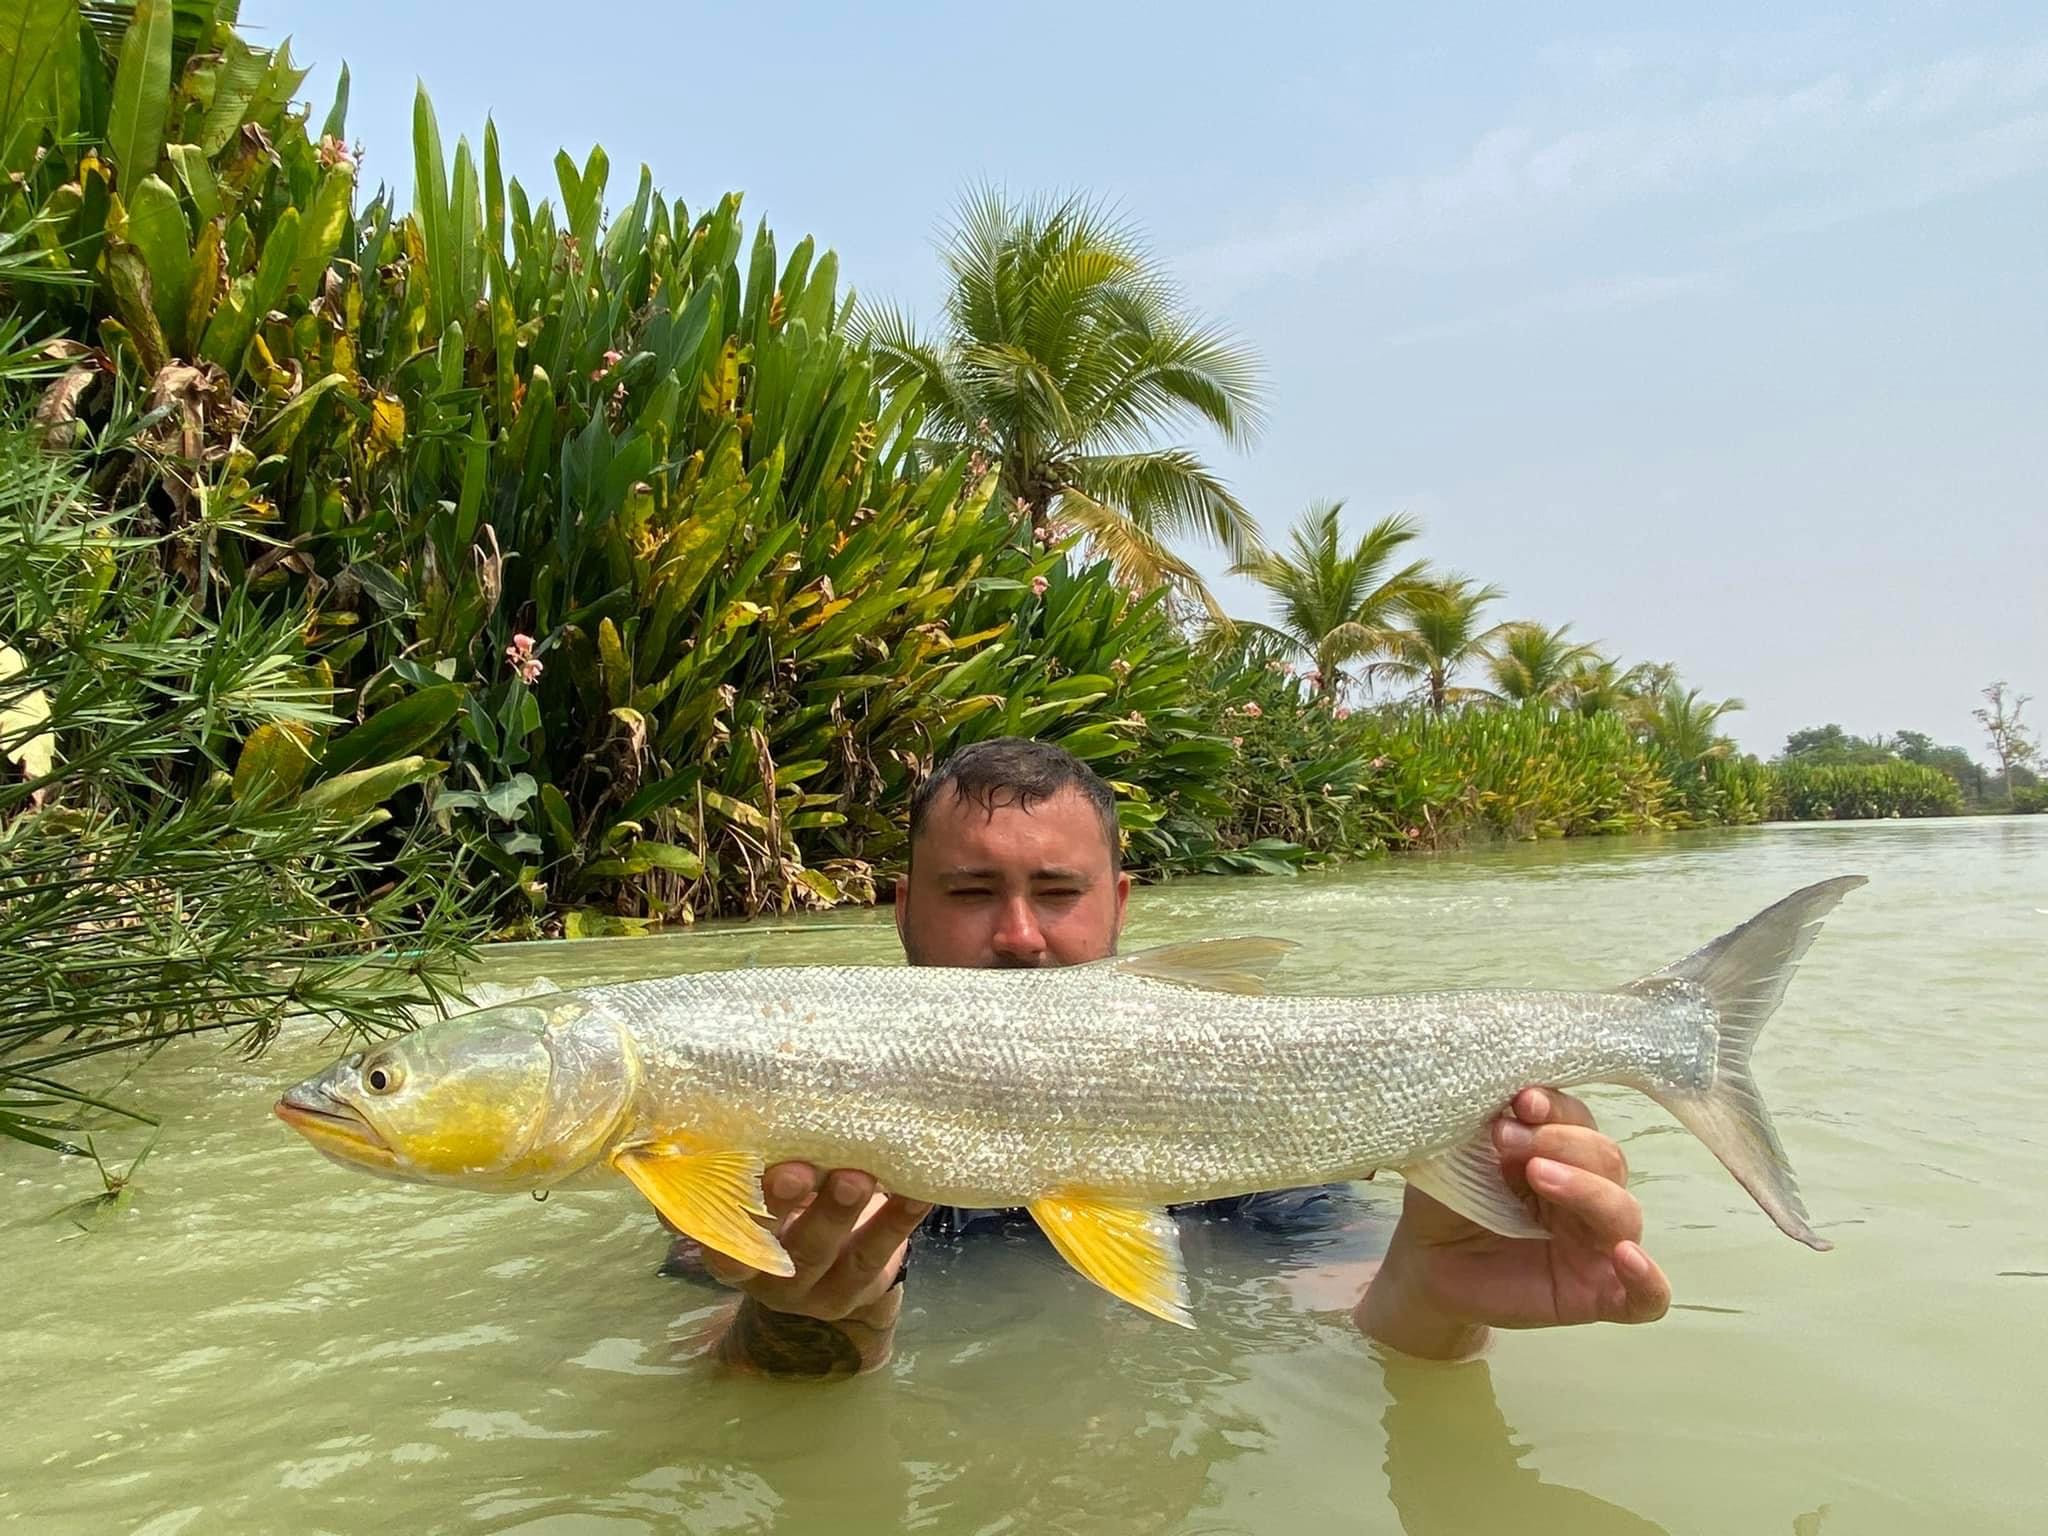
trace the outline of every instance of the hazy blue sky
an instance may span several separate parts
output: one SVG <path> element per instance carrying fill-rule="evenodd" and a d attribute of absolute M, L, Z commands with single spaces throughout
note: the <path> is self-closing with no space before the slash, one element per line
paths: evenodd
<path fill-rule="evenodd" d="M 1252 452 L 1217 456 L 1275 540 L 1312 498 L 1344 498 L 1353 526 L 1405 509 L 1425 522 L 1424 554 L 1506 587 L 1500 614 L 1561 622 L 1633 659 L 1670 659 L 1710 695 L 1745 698 L 1734 734 L 1767 754 L 1795 727 L 1834 719 L 1859 732 L 1915 727 L 1983 751 L 1969 712 L 1991 678 L 2048 693 L 2048 14 L 2038 6 L 1718 6 L 1713 21 L 1644 31 L 1641 6 L 1271 7 L 664 5 L 244 1 L 244 23 L 316 67 L 304 93 L 323 116 L 342 59 L 354 77 L 350 131 L 368 147 L 366 178 L 409 190 L 411 92 L 424 79 L 450 146 L 494 113 L 510 173 L 552 196 L 554 150 L 606 146 L 616 197 L 629 197 L 641 162 L 694 209 L 731 187 L 789 243 L 807 231 L 838 250 L 850 281 L 930 315 L 938 288 L 932 241 L 963 186 L 986 177 L 1018 191 L 1085 189 L 1112 200 L 1146 231 L 1200 303 L 1258 348 L 1270 373 L 1270 422 Z M 1258 611 L 1255 591 L 1223 582 L 1235 611 Z"/>

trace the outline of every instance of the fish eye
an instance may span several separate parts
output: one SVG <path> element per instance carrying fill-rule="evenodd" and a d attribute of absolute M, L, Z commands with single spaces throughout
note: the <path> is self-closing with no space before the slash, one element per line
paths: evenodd
<path fill-rule="evenodd" d="M 402 1082 L 402 1074 L 395 1063 L 380 1061 L 366 1070 L 363 1075 L 364 1084 L 373 1093 L 382 1094 L 394 1091 Z"/>

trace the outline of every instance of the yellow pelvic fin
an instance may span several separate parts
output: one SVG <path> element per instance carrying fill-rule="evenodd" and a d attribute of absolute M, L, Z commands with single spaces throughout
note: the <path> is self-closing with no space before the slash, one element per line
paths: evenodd
<path fill-rule="evenodd" d="M 1219 938 L 1154 947 L 1111 961 L 1122 972 L 1201 989 L 1253 995 L 1265 993 L 1268 975 L 1285 955 L 1299 946 L 1292 941 L 1261 936 Z"/>
<path fill-rule="evenodd" d="M 612 1163 L 676 1228 L 706 1246 L 760 1271 L 785 1277 L 794 1274 L 794 1264 L 774 1236 L 752 1218 L 768 1216 L 761 1191 L 762 1157 L 746 1151 L 701 1148 L 682 1141 L 665 1140 L 630 1145 L 613 1154 Z"/>
<path fill-rule="evenodd" d="M 1120 1298 L 1156 1316 L 1185 1327 L 1193 1328 L 1177 1227 L 1163 1210 L 1075 1195 L 1057 1195 L 1030 1202 L 1029 1211 L 1062 1256 L 1080 1273 Z"/>

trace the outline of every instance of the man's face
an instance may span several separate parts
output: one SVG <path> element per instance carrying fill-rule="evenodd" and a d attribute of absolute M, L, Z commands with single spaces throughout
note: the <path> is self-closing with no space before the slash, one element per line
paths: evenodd
<path fill-rule="evenodd" d="M 983 968 L 1053 966 L 1086 963 L 1115 953 L 1130 886 L 1128 874 L 1112 873 L 1110 851 L 1097 812 L 1079 790 L 1068 788 L 1026 810 L 1000 803 L 992 816 L 982 804 L 961 799 L 956 789 L 941 794 L 931 807 L 918 837 L 910 876 L 898 878 L 895 916 L 906 955 L 911 964 Z"/>

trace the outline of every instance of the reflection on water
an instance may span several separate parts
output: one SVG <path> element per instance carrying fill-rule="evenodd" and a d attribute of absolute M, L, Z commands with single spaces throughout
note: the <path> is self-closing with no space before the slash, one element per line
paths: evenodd
<path fill-rule="evenodd" d="M 376 1182 L 327 1166 L 267 1113 L 274 1092 L 331 1053 L 301 1038 L 252 1066 L 201 1044 L 163 1052 L 132 1084 L 165 1118 L 134 1203 L 81 1236 L 42 1218 L 94 1189 L 86 1171 L 1 1147 L 0 1532 L 854 1532 L 1517 1532 L 2032 1533 L 2048 1477 L 2016 1449 L 2048 1437 L 2048 1409 L 2021 1363 L 2038 1337 L 2048 1233 L 2033 1216 L 2048 1170 L 2038 1051 L 2048 979 L 2048 818 L 1927 825 L 1843 826 L 1518 848 L 1457 859 L 1396 861 L 1299 881 L 1192 881 L 1134 895 L 1129 946 L 1247 930 L 1303 939 L 1283 986 L 1358 991 L 1487 982 L 1605 986 L 1655 969 L 1804 882 L 1852 870 L 1872 876 L 1808 958 L 1757 1063 L 1812 1208 L 1839 1247 L 1821 1256 L 1781 1238 L 1707 1153 L 1654 1108 L 1620 1091 L 1595 1096 L 1602 1121 L 1624 1140 L 1679 1308 L 1661 1325 L 1504 1335 L 1484 1362 L 1448 1368 L 1379 1358 L 1346 1315 L 1397 1210 L 1396 1182 L 1347 1189 L 1309 1226 L 1278 1232 L 1244 1220 L 1185 1226 L 1197 1332 L 1157 1324 L 1076 1277 L 1029 1227 L 921 1247 L 894 1362 L 877 1376 L 828 1387 L 724 1377 L 697 1353 L 728 1297 L 660 1272 L 666 1241 L 650 1211 L 628 1192 L 504 1200 Z M 898 959 L 886 912 L 762 928 L 495 951 L 485 980 L 514 988 L 757 963 Z"/>
<path fill-rule="evenodd" d="M 1385 1470 L 1389 1497 L 1407 1536 L 1456 1536 L 1528 1526 L 1589 1536 L 1670 1536 L 1665 1527 L 1584 1490 L 1545 1480 L 1535 1466 L 1525 1464 L 1532 1447 L 1516 1442 L 1494 1396 L 1490 1368 L 1482 1361 L 1440 1367 L 1389 1356 L 1384 1359 L 1384 1382 L 1390 1398 L 1381 1421 L 1386 1439 Z"/>

